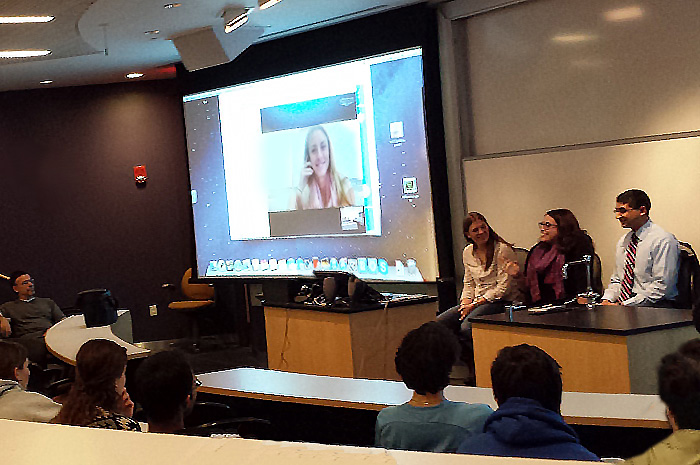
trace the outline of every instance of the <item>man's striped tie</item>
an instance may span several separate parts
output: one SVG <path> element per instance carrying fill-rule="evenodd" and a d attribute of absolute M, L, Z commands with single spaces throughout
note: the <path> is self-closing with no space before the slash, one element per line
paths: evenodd
<path fill-rule="evenodd" d="M 626 250 L 626 256 L 624 274 L 621 284 L 620 302 L 624 302 L 633 296 L 632 290 L 634 282 L 634 272 L 636 249 L 639 239 L 635 232 L 633 232 L 631 239 Z"/>

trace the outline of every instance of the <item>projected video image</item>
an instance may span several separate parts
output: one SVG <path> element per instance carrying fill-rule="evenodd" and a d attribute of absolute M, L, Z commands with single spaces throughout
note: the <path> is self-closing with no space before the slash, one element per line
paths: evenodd
<path fill-rule="evenodd" d="M 213 277 L 311 276 L 315 270 L 346 270 L 366 279 L 409 281 L 433 280 L 438 276 L 423 102 L 421 49 L 412 49 L 187 96 L 184 100 L 192 194 L 195 241 L 199 276 Z"/>

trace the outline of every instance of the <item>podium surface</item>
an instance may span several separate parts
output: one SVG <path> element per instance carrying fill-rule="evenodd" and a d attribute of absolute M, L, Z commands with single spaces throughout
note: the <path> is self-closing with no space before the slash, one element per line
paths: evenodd
<path fill-rule="evenodd" d="M 505 314 L 481 316 L 472 318 L 476 375 L 477 386 L 491 387 L 490 367 L 499 350 L 504 347 L 525 343 L 538 346 L 556 359 L 561 366 L 565 391 L 615 393 L 656 394 L 656 369 L 663 356 L 676 350 L 682 343 L 699 336 L 692 324 L 692 311 L 683 309 L 642 307 L 608 306 L 599 305 L 593 311 L 579 305 L 567 311 L 545 314 L 535 314 L 525 311 L 515 312 L 511 322 Z"/>

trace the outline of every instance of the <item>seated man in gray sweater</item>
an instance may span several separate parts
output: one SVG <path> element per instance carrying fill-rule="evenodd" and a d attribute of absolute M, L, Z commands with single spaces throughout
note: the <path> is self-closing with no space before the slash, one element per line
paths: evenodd
<path fill-rule="evenodd" d="M 61 406 L 50 399 L 38 393 L 25 391 L 30 376 L 26 349 L 22 345 L 12 342 L 0 341 L 0 418 L 5 419 L 44 422 L 48 422 L 58 414 Z"/>
<path fill-rule="evenodd" d="M 44 364 L 46 360 L 47 352 L 44 341 L 44 334 L 52 325 L 66 317 L 52 299 L 35 297 L 34 281 L 26 271 L 15 271 L 10 276 L 10 282 L 13 289 L 18 295 L 18 299 L 4 304 L 0 306 L 0 335 L 4 337 L 11 337 L 17 342 L 25 346 L 29 354 L 29 359 L 35 363 Z"/>

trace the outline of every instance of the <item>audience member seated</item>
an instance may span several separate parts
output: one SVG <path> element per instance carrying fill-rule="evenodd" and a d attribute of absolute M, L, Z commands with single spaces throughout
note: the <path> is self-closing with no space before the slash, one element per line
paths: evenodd
<path fill-rule="evenodd" d="M 674 306 L 673 300 L 678 296 L 677 283 L 680 252 L 678 240 L 672 235 L 650 220 L 651 200 L 645 192 L 637 189 L 632 189 L 617 195 L 615 211 L 616 217 L 622 227 L 631 230 L 620 238 L 616 247 L 616 259 L 614 271 L 610 279 L 610 283 L 603 296 L 603 304 L 616 305 L 667 307 Z"/>
<path fill-rule="evenodd" d="M 458 453 L 481 455 L 568 460 L 598 461 L 600 459 L 581 445 L 574 430 L 566 424 L 560 414 L 560 407 L 562 395 L 562 381 L 560 367 L 554 359 L 539 348 L 525 344 L 501 349 L 491 367 L 492 386 L 494 397 L 499 407 L 486 421 L 483 433 L 468 438 L 459 446 Z"/>
<path fill-rule="evenodd" d="M 408 388 L 414 390 L 413 396 L 408 403 L 383 409 L 377 416 L 375 432 L 375 444 L 384 448 L 434 452 L 453 452 L 462 440 L 482 431 L 485 420 L 492 412 L 491 408 L 482 404 L 470 404 L 446 400 L 443 395 L 443 389 L 448 385 L 450 372 L 459 352 L 459 345 L 454 334 L 443 325 L 437 322 L 428 322 L 406 335 L 396 353 L 395 362 L 397 371 Z"/>
<path fill-rule="evenodd" d="M 125 388 L 126 379 L 125 375 L 127 362 L 126 349 L 111 341 L 102 339 L 96 339 L 83 343 L 76 356 L 76 370 L 75 381 L 60 411 L 52 422 L 62 424 L 124 430 L 140 431 L 140 425 L 131 418 L 134 406 Z"/>
<path fill-rule="evenodd" d="M 657 444 L 641 455 L 633 458 L 625 462 L 634 465 L 690 465 L 700 463 L 700 339 L 696 339 L 685 344 L 675 353 L 665 356 L 662 360 L 658 372 L 658 381 L 659 395 L 667 407 L 667 416 L 671 425 L 673 432 L 669 437 Z"/>
<path fill-rule="evenodd" d="M 50 399 L 38 393 L 26 391 L 30 376 L 29 365 L 26 348 L 18 343 L 6 341 L 0 341 L 0 418 L 5 419 L 44 422 L 49 422 L 58 412 L 61 406 Z"/>
<path fill-rule="evenodd" d="M 142 407 L 146 415 L 149 432 L 162 433 L 172 433 L 184 429 L 184 419 L 191 412 L 195 402 L 197 381 L 188 362 L 182 354 L 172 351 L 165 351 L 150 356 L 141 364 L 136 372 L 136 400 Z"/>
<path fill-rule="evenodd" d="M 574 214 L 569 209 L 555 209 L 547 212 L 539 226 L 541 235 L 540 241 L 529 251 L 523 274 L 514 260 L 506 266 L 507 272 L 515 277 L 519 277 L 525 288 L 530 304 L 539 305 L 550 303 L 561 303 L 574 298 L 580 293 L 586 292 L 587 285 L 586 266 L 570 267 L 567 279 L 563 278 L 562 268 L 565 263 L 579 260 L 585 255 L 594 255 L 594 247 L 592 239 L 580 226 Z M 592 282 L 593 290 L 600 293 L 602 289 L 602 282 Z"/>
<path fill-rule="evenodd" d="M 463 230 L 467 245 L 463 251 L 464 274 L 464 283 L 459 306 L 448 309 L 438 316 L 438 321 L 453 329 L 463 341 L 470 339 L 471 326 L 466 317 L 503 313 L 506 305 L 514 301 L 522 301 L 523 297 L 515 280 L 506 272 L 505 265 L 518 260 L 510 244 L 504 241 L 490 226 L 484 216 L 477 212 L 469 212 L 464 220 Z"/>
<path fill-rule="evenodd" d="M 30 360 L 41 365 L 45 364 L 48 353 L 44 341 L 44 334 L 51 326 L 66 317 L 54 301 L 50 299 L 35 297 L 34 281 L 29 274 L 24 271 L 15 271 L 10 276 L 10 283 L 18 296 L 17 300 L 11 301 L 0 306 L 0 334 L 4 337 L 12 337 L 27 348 Z"/>

